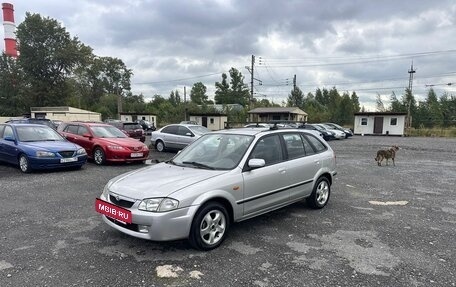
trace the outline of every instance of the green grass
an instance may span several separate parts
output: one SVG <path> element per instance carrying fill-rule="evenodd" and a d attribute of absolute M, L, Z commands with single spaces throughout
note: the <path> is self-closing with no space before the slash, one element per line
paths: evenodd
<path fill-rule="evenodd" d="M 432 128 L 414 128 L 410 129 L 410 136 L 427 137 L 456 137 L 456 127 L 451 127 L 445 128 L 439 127 L 436 127 Z"/>

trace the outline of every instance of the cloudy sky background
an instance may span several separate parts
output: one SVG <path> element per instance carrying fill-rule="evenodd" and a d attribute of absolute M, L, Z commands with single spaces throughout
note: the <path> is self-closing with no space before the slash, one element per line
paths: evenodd
<path fill-rule="evenodd" d="M 232 67 L 238 68 L 245 77 L 245 83 L 250 85 L 250 73 L 245 67 L 251 65 L 251 56 L 255 55 L 254 77 L 262 82 L 255 81 L 255 97 L 280 103 L 286 99 L 292 88 L 293 76 L 297 76 L 297 84 L 306 95 L 319 87 L 329 89 L 335 86 L 340 93 L 356 91 L 363 106 L 374 112 L 376 95 L 380 94 L 385 105 L 389 103 L 390 94 L 394 91 L 400 100 L 408 83 L 411 61 L 416 69 L 413 91 L 418 100 L 424 99 L 429 88 L 425 85 L 433 85 L 438 97 L 445 92 L 454 94 L 456 90 L 456 2 L 451 0 L 445 1 L 372 1 L 356 0 L 314 1 L 309 0 L 293 1 L 259 1 L 192 0 L 186 1 L 95 0 L 85 1 L 49 0 L 43 1 L 9 0 L 14 5 L 16 25 L 24 20 L 26 11 L 57 19 L 72 36 L 77 36 L 83 43 L 92 47 L 96 55 L 118 57 L 133 71 L 132 92 L 136 94 L 142 93 L 147 100 L 157 93 L 167 97 L 172 90 L 178 89 L 183 96 L 183 86 L 187 86 L 187 96 L 193 84 L 200 81 L 207 85 L 209 98 L 213 98 L 215 90 L 214 83 L 221 80 L 221 73 L 226 72 Z"/>

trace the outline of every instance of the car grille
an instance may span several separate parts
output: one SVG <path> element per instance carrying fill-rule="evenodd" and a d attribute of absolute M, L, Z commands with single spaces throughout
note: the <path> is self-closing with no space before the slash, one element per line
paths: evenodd
<path fill-rule="evenodd" d="M 107 216 L 106 217 L 107 219 L 117 225 L 122 227 L 133 231 L 138 232 L 138 225 L 136 224 L 123 223 L 111 218 Z"/>
<path fill-rule="evenodd" d="M 142 150 L 142 146 L 138 146 L 136 147 L 129 147 L 130 150 L 135 151 L 141 151 Z"/>
<path fill-rule="evenodd" d="M 64 158 L 68 158 L 73 157 L 74 153 L 74 151 L 60 151 L 59 154 Z"/>
<path fill-rule="evenodd" d="M 131 208 L 133 206 L 134 202 L 129 201 L 121 199 L 119 200 L 117 200 L 114 196 L 110 195 L 109 198 L 112 203 L 119 206 L 126 208 Z"/>

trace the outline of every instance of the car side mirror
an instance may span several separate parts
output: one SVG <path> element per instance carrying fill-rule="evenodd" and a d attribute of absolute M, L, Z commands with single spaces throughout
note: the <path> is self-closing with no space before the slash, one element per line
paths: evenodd
<path fill-rule="evenodd" d="M 15 138 L 14 138 L 10 136 L 6 136 L 4 139 L 4 140 L 9 141 L 15 142 L 16 141 Z"/>
<path fill-rule="evenodd" d="M 193 134 L 188 132 L 187 134 L 186 132 L 186 136 L 192 137 L 196 136 Z"/>
<path fill-rule="evenodd" d="M 264 159 L 251 159 L 248 161 L 248 165 L 250 169 L 254 169 L 262 167 L 264 167 L 266 164 Z"/>

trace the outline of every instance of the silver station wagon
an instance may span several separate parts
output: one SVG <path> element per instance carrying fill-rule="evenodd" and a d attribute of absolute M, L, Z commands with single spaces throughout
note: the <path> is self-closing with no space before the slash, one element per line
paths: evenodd
<path fill-rule="evenodd" d="M 223 241 L 231 224 L 254 217 L 304 199 L 313 208 L 323 208 L 329 200 L 331 187 L 336 171 L 336 160 L 334 152 L 328 144 L 317 135 L 306 130 L 290 129 L 257 129 L 241 128 L 208 133 L 191 144 L 170 160 L 143 168 L 115 177 L 107 183 L 100 197 L 96 199 L 95 206 L 96 211 L 102 214 L 105 222 L 112 227 L 124 233 L 140 238 L 157 241 L 162 241 L 188 238 L 193 247 L 202 250 L 208 250 L 218 247 Z"/>

